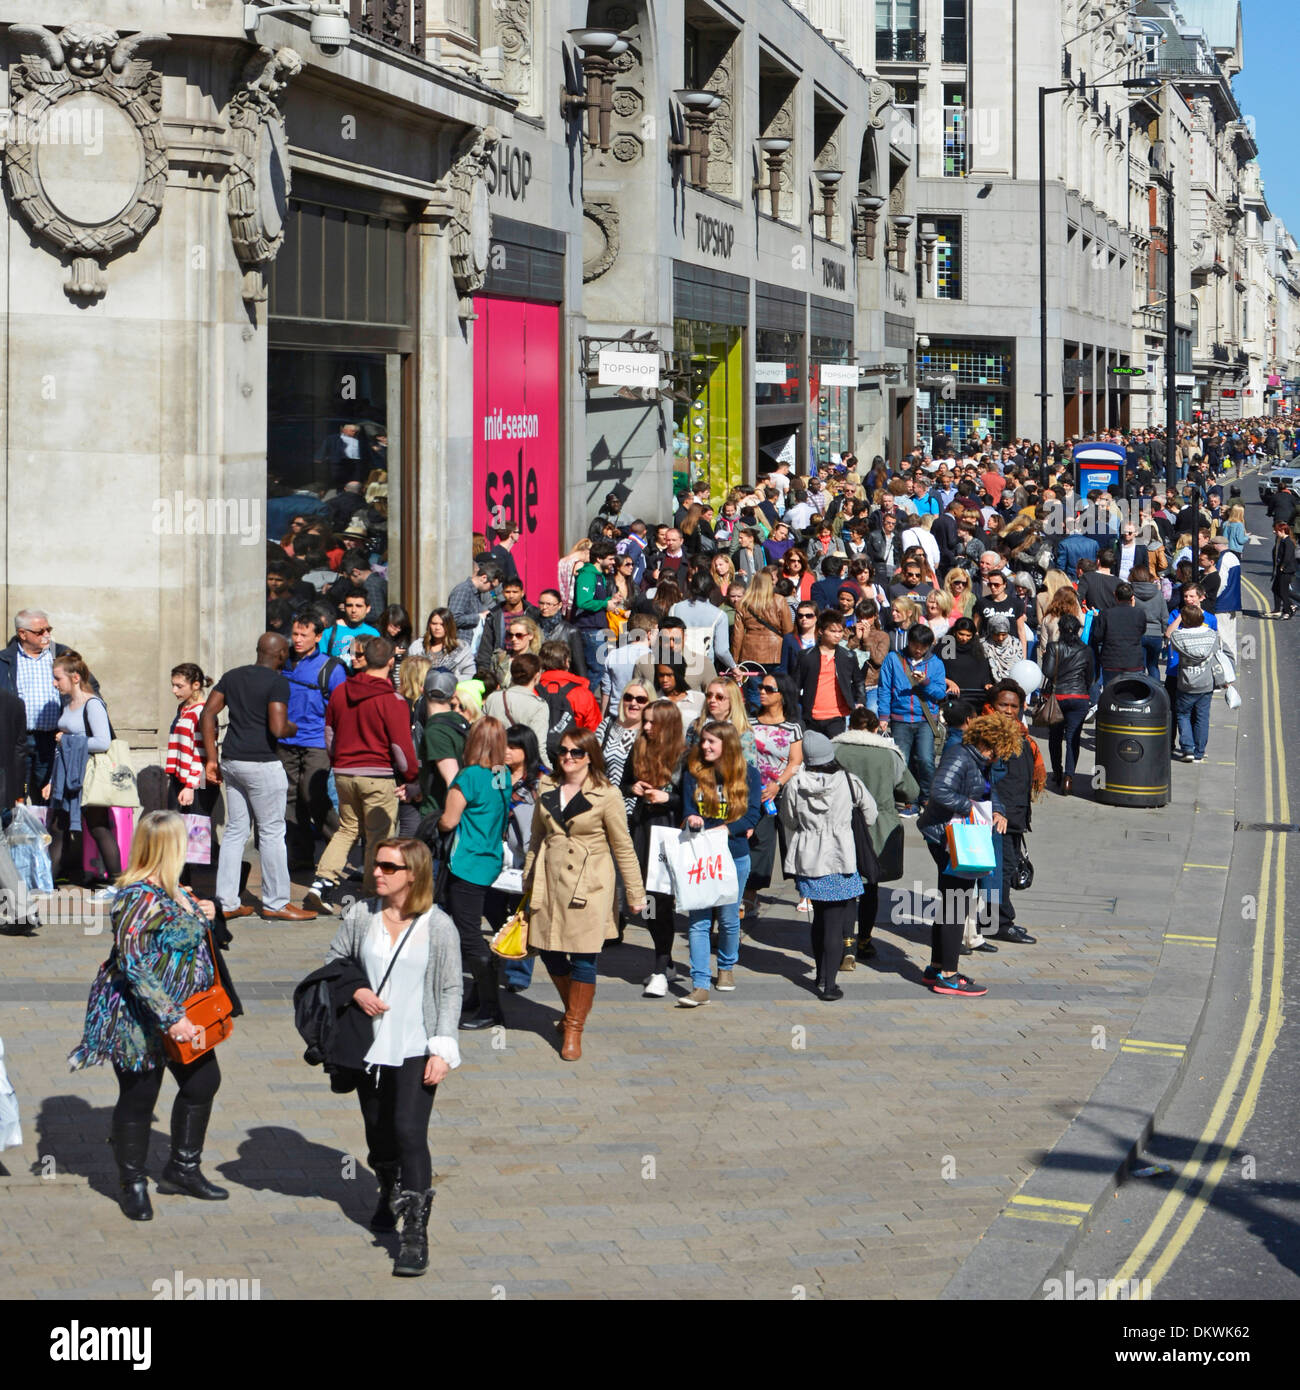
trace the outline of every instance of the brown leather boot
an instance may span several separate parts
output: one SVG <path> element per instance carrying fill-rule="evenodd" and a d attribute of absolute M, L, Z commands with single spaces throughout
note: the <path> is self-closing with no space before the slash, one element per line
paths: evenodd
<path fill-rule="evenodd" d="M 594 982 L 571 981 L 568 1007 L 564 1021 L 564 1038 L 560 1056 L 567 1061 L 575 1061 L 581 1058 L 581 1035 L 593 1002 L 596 986 Z"/>
<path fill-rule="evenodd" d="M 569 1007 L 571 979 L 571 975 L 556 976 L 552 974 L 550 977 L 555 986 L 560 997 L 566 1014 Z M 554 1022 L 557 1031 L 561 1030 L 565 1023 L 565 1016 L 563 1015 Z"/>

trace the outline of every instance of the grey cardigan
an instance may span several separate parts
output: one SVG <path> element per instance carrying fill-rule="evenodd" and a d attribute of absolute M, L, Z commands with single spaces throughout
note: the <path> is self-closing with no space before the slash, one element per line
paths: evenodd
<path fill-rule="evenodd" d="M 462 967 L 459 935 L 449 916 L 435 905 L 429 911 L 429 955 L 423 999 L 423 1019 L 431 1055 L 441 1056 L 453 1068 L 459 1065 L 458 1031 L 462 1005 Z M 337 959 L 361 960 L 361 949 L 366 936 L 382 909 L 378 899 L 361 899 L 346 910 L 326 957 L 326 962 Z"/>

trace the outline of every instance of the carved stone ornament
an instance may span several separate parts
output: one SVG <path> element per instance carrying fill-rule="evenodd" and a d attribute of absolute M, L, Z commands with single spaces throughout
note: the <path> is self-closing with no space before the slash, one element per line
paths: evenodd
<path fill-rule="evenodd" d="M 452 273 L 458 293 L 464 301 L 481 289 L 486 279 L 490 253 L 491 215 L 485 175 L 492 162 L 500 137 L 495 127 L 489 125 L 467 140 L 445 180 L 453 202 L 448 229 Z"/>
<path fill-rule="evenodd" d="M 276 257 L 284 239 L 291 178 L 282 103 L 289 81 L 302 70 L 303 60 L 294 49 L 260 47 L 246 65 L 227 109 L 235 152 L 227 184 L 227 207 L 233 245 L 245 272 L 242 290 L 244 300 L 254 302 L 266 300 L 264 269 Z"/>
<path fill-rule="evenodd" d="M 104 262 L 139 242 L 161 213 L 168 161 L 160 117 L 161 79 L 149 60 L 135 55 L 170 42 L 167 34 L 141 32 L 124 38 L 104 24 L 86 21 L 67 25 L 57 34 L 41 25 L 12 24 L 8 35 L 20 45 L 21 60 L 9 68 L 10 100 L 9 138 L 4 149 L 5 177 L 17 214 L 32 232 L 72 261 L 64 290 L 73 299 L 98 299 L 107 291 Z"/>
<path fill-rule="evenodd" d="M 885 114 L 893 102 L 895 94 L 892 85 L 878 78 L 871 78 L 868 97 L 868 127 L 875 129 L 884 129 Z"/>
<path fill-rule="evenodd" d="M 504 76 L 500 84 L 501 89 L 519 100 L 521 112 L 532 115 L 538 114 L 537 87 L 538 75 L 534 57 L 534 17 L 532 0 L 493 0 L 484 10 L 486 34 L 483 45 L 501 47 Z"/>
<path fill-rule="evenodd" d="M 620 213 L 615 203 L 609 199 L 585 198 L 583 203 L 584 223 L 583 279 L 586 284 L 605 274 L 615 264 L 620 248 Z"/>

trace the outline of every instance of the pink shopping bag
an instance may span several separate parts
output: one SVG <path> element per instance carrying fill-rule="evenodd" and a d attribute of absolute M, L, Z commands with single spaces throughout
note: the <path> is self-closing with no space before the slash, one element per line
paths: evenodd
<path fill-rule="evenodd" d="M 136 808 L 122 807 L 109 807 L 108 811 L 115 828 L 121 864 L 124 869 L 129 861 L 136 812 Z M 98 847 L 92 835 L 84 832 L 82 856 L 84 873 L 89 877 L 107 877 L 108 873 L 101 860 Z"/>

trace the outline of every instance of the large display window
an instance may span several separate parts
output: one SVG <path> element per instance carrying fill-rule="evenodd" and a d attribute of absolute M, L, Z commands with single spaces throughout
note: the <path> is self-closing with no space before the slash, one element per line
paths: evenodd
<path fill-rule="evenodd" d="M 674 495 L 678 495 L 693 483 L 706 479 L 714 507 L 720 507 L 730 489 L 743 483 L 744 395 L 744 332 L 739 327 L 680 319 L 675 321 L 674 347 L 678 358 L 689 365 L 688 402 L 679 402 L 674 409 Z"/>
<path fill-rule="evenodd" d="M 814 422 L 813 456 L 819 468 L 827 468 L 851 448 L 851 405 L 855 386 L 826 381 L 825 367 L 839 368 L 828 375 L 842 377 L 848 374 L 856 375 L 856 369 L 850 366 L 852 344 L 849 339 L 814 335 L 810 342 L 809 384 L 811 400 L 815 403 Z"/>

